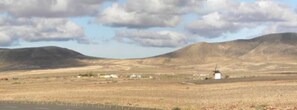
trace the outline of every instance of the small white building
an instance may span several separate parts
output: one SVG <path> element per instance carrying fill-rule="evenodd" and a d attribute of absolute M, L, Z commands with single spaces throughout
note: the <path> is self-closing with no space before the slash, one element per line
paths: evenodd
<path fill-rule="evenodd" d="M 131 79 L 139 79 L 143 77 L 141 75 L 133 74 L 128 77 Z"/>
<path fill-rule="evenodd" d="M 118 75 L 112 74 L 110 76 L 111 78 L 115 78 L 115 79 L 119 78 Z"/>
<path fill-rule="evenodd" d="M 109 74 L 111 75 L 99 75 L 99 78 L 103 78 L 108 79 L 112 78 L 115 79 L 120 78 L 118 76 L 114 74 Z"/>
<path fill-rule="evenodd" d="M 149 79 L 153 79 L 153 76 L 149 76 Z"/>
<path fill-rule="evenodd" d="M 222 79 L 222 74 L 218 71 L 217 70 L 214 74 L 214 79 L 218 80 L 216 79 Z"/>

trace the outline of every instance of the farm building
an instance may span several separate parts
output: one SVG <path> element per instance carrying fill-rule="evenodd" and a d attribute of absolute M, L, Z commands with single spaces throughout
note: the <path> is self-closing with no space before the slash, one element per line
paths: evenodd
<path fill-rule="evenodd" d="M 143 77 L 141 75 L 133 74 L 128 77 L 131 79 L 139 79 Z"/>
<path fill-rule="evenodd" d="M 113 74 L 110 74 L 106 75 L 98 75 L 99 78 L 112 79 L 110 78 L 115 79 L 119 78 L 118 75 Z"/>

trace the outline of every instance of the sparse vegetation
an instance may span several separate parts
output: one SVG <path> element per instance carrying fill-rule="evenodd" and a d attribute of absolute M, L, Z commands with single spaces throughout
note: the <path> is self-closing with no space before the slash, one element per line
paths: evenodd
<path fill-rule="evenodd" d="M 0 80 L 6 81 L 10 80 L 7 78 L 1 78 Z"/>
<path fill-rule="evenodd" d="M 21 84 L 21 82 L 14 82 L 11 84 Z"/>
<path fill-rule="evenodd" d="M 58 71 L 54 70 L 40 70 L 35 73 L 31 71 L 23 71 L 19 73 L 14 73 L 13 76 L 7 77 L 18 77 L 18 81 L 0 81 L 0 100 L 8 100 L 13 99 L 17 101 L 43 101 L 50 102 L 57 101 L 69 103 L 96 103 L 103 104 L 108 103 L 117 105 L 130 106 L 151 107 L 167 109 L 167 110 L 188 108 L 193 109 L 200 107 L 197 109 L 227 109 L 231 108 L 238 109 L 247 109 L 264 108 L 258 105 L 269 103 L 265 108 L 272 106 L 274 108 L 294 107 L 293 103 L 297 103 L 295 95 L 296 90 L 297 82 L 290 73 L 290 80 L 269 80 L 259 77 L 253 77 L 258 80 L 250 82 L 241 82 L 241 79 L 236 79 L 237 83 L 232 83 L 233 79 L 231 78 L 229 83 L 211 83 L 216 81 L 212 79 L 206 80 L 197 80 L 204 83 L 199 84 L 191 83 L 192 79 L 187 77 L 193 77 L 193 73 L 185 74 L 179 74 L 177 70 L 173 72 L 177 73 L 173 76 L 171 72 L 160 74 L 153 74 L 150 72 L 146 75 L 142 76 L 152 76 L 157 78 L 159 80 L 138 79 L 140 80 L 123 80 L 127 77 L 120 78 L 115 80 L 108 80 L 97 78 L 93 78 L 81 79 L 73 77 L 75 72 L 84 73 L 86 77 L 94 76 L 96 72 L 90 72 L 96 69 L 64 70 L 58 69 Z M 145 73 L 138 70 L 137 72 L 133 71 L 126 72 L 123 76 L 130 75 L 129 73 Z M 270 74 L 258 73 L 264 75 L 272 75 Z M 109 72 L 112 73 L 120 73 L 118 72 Z"/>
<path fill-rule="evenodd" d="M 297 102 L 297 87 L 296 73 L 297 69 L 295 50 L 296 43 L 286 43 L 279 39 L 287 39 L 284 37 L 273 36 L 253 39 L 241 44 L 244 41 L 235 41 L 224 43 L 211 44 L 207 43 L 195 44 L 189 46 L 178 51 L 154 57 L 143 59 L 120 60 L 106 59 L 79 59 L 79 63 L 85 64 L 85 66 L 79 67 L 73 67 L 77 60 L 76 55 L 81 56 L 77 53 L 73 56 L 68 56 L 75 59 L 75 62 L 69 61 L 65 61 L 68 57 L 59 54 L 55 57 L 51 57 L 55 62 L 57 57 L 63 59 L 64 63 L 71 65 L 71 68 L 48 69 L 40 70 L 5 71 L 1 73 L 0 86 L 0 100 L 28 101 L 45 102 L 54 102 L 96 104 L 110 104 L 128 106 L 134 106 L 162 108 L 167 110 L 190 109 L 228 109 L 260 109 L 290 109 L 294 110 Z M 221 64 L 220 71 L 225 75 L 223 80 L 214 80 L 212 72 L 215 63 Z M 96 77 L 98 73 L 111 74 L 115 73 L 120 76 L 116 79 L 92 78 L 89 77 Z M 127 80 L 133 72 L 142 76 L 136 80 Z M 287 48 L 273 49 L 269 46 L 276 47 L 275 42 L 291 48 Z M 21 67 L 18 69 L 32 69 L 35 65 L 26 67 Z M 41 64 L 46 63 L 53 65 L 57 63 L 50 63 L 46 60 Z M 19 57 L 19 61 L 27 60 L 27 58 Z M 268 42 L 262 43 L 267 39 L 273 43 Z M 11 56 L 7 55 L 14 60 L 18 60 Z M 1 66 L 6 69 L 8 65 Z M 32 54 L 25 57 L 31 58 Z M 32 64 L 39 62 L 32 59 L 28 59 L 36 61 Z M 46 52 L 41 54 L 47 56 Z M 79 74 L 80 77 L 75 77 Z"/>
<path fill-rule="evenodd" d="M 79 74 L 79 76 L 84 77 L 92 77 L 97 76 L 92 72 L 88 72 L 84 74 Z"/>
<path fill-rule="evenodd" d="M 229 79 L 231 77 L 229 75 L 225 75 L 224 78 L 225 79 Z"/>
<path fill-rule="evenodd" d="M 174 107 L 174 108 L 171 109 L 173 110 L 180 110 L 182 109 L 178 107 Z"/>
<path fill-rule="evenodd" d="M 266 110 L 266 106 L 268 105 L 259 105 L 255 106 L 252 106 L 252 108 L 254 108 L 256 110 Z"/>
<path fill-rule="evenodd" d="M 18 80 L 20 78 L 12 78 L 12 80 Z"/>

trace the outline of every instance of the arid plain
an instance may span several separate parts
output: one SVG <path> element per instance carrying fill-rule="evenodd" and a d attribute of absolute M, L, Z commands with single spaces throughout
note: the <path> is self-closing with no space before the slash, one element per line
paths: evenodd
<path fill-rule="evenodd" d="M 4 49 L 1 57 L 0 96 L 0 101 L 7 101 L 45 103 L 97 104 L 143 107 L 167 109 L 177 109 L 179 108 L 188 110 L 204 109 L 208 110 L 215 109 L 237 110 L 241 109 L 245 110 L 284 109 L 293 110 L 297 109 L 297 87 L 296 38 L 296 34 L 290 33 L 271 35 L 265 36 L 250 40 L 243 40 L 212 44 L 206 43 L 202 43 L 191 45 L 172 53 L 143 59 L 127 59 L 123 60 L 109 59 L 86 58 L 74 52 L 53 47 L 49 47 L 38 49 L 31 49 L 28 55 L 18 56 L 18 54 L 8 55 L 18 50 L 12 50 L 8 52 Z M 223 75 L 224 79 L 218 80 L 213 80 L 213 72 L 216 64 Z M 103 75 L 115 75 L 118 77 L 108 78 Z M 76 64 L 65 66 L 69 61 Z M 59 56 L 66 56 L 73 59 L 66 59 Z M 45 66 L 40 68 L 31 68 L 41 65 Z M 56 61 L 52 59 L 61 59 L 63 62 Z M 60 64 L 63 66 L 57 67 L 51 67 Z M 30 68 L 23 69 L 24 65 Z M 5 70 L 10 67 L 15 69 Z M 58 53 L 63 53 L 63 55 L 57 54 Z M 130 77 L 134 75 L 138 77 Z"/>
<path fill-rule="evenodd" d="M 78 104 L 87 103 L 96 104 L 119 105 L 170 109 L 177 107 L 184 109 L 271 109 L 275 108 L 280 109 L 296 109 L 297 97 L 297 74 L 290 72 L 281 73 L 275 72 L 261 73 L 251 72 L 242 73 L 244 72 L 233 73 L 222 70 L 231 77 L 220 81 L 212 80 L 200 80 L 195 74 L 200 73 L 194 69 L 185 69 L 159 68 L 146 66 L 142 66 L 134 62 L 124 66 L 117 65 L 114 63 L 124 63 L 114 61 L 112 65 L 105 64 L 105 66 L 91 66 L 70 68 L 58 69 L 32 70 L 9 71 L 1 73 L 3 77 L 11 79 L 7 81 L 0 81 L 0 93 L 2 101 L 19 101 L 51 103 L 56 102 L 64 102 Z M 116 79 L 107 79 L 95 77 L 84 77 L 78 78 L 78 74 L 90 73 L 95 74 L 116 74 L 120 77 Z M 141 74 L 144 77 L 140 79 L 131 79 L 127 76 L 133 73 Z M 209 68 L 209 73 L 205 70 L 204 74 L 211 73 L 212 68 Z M 97 61 L 99 62 L 112 63 L 109 61 Z M 144 76 L 150 76 L 153 78 L 148 78 Z"/>

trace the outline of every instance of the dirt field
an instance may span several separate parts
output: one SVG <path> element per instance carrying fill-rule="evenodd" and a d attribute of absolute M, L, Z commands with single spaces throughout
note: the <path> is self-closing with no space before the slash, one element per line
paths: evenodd
<path fill-rule="evenodd" d="M 292 73 L 288 74 L 279 74 L 275 73 L 271 74 L 260 74 L 256 77 L 244 77 L 232 79 L 226 79 L 218 81 L 212 80 L 200 80 L 194 79 L 192 74 L 175 74 L 169 71 L 169 72 L 161 74 L 163 71 L 154 70 L 155 74 L 150 73 L 146 70 L 140 71 L 130 71 L 130 73 L 143 72 L 142 76 L 149 75 L 155 78 L 130 79 L 125 76 L 129 74 L 129 70 L 124 73 L 118 73 L 119 75 L 123 74 L 117 79 L 102 79 L 95 77 L 87 77 L 77 78 L 78 73 L 82 73 L 88 71 L 88 69 L 77 69 L 74 68 L 70 69 L 44 70 L 8 72 L 1 73 L 2 78 L 6 76 L 10 80 L 0 80 L 0 100 L 44 102 L 59 102 L 76 103 L 117 105 L 143 107 L 170 109 L 177 107 L 179 108 L 192 110 L 201 109 L 235 109 L 233 110 L 244 109 L 258 110 L 265 109 L 284 109 L 293 110 L 297 109 L 297 74 Z M 115 71 L 108 71 L 114 73 Z"/>
<path fill-rule="evenodd" d="M 29 102 L 23 102 L 5 101 L 0 101 L 0 110 L 160 110 L 162 109 L 152 108 L 137 107 L 125 106 L 114 105 L 96 104 L 81 104 L 65 103 L 61 102 L 57 103 L 47 103 Z"/>

